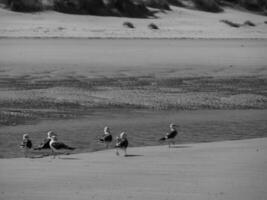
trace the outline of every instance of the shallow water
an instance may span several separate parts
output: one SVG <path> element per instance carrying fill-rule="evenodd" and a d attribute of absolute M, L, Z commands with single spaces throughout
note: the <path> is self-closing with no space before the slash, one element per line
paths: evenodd
<path fill-rule="evenodd" d="M 11 127 L 2 127 L 0 130 L 0 158 L 22 157 L 23 155 L 19 148 L 22 134 L 27 133 L 30 135 L 34 145 L 38 145 L 46 135 L 47 130 L 53 130 L 59 135 L 59 139 L 67 144 L 77 147 L 74 153 L 95 151 L 104 149 L 103 145 L 99 144 L 95 139 L 103 133 L 103 129 L 106 125 L 110 126 L 112 133 L 114 137 L 122 131 L 127 131 L 130 147 L 139 146 L 160 145 L 158 139 L 167 132 L 169 123 L 174 123 L 180 125 L 179 134 L 177 138 L 177 144 L 230 140 L 267 137 L 267 110 L 220 110 L 198 111 L 162 111 L 158 112 L 138 111 L 120 111 L 113 110 L 104 112 L 96 112 L 89 116 L 80 119 L 70 120 L 49 120 L 43 121 L 37 124 L 22 125 Z M 38 151 L 37 154 L 48 153 Z"/>

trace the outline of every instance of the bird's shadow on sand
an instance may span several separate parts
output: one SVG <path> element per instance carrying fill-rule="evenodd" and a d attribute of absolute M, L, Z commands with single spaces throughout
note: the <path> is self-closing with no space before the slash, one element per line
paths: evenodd
<path fill-rule="evenodd" d="M 176 145 L 174 146 L 170 146 L 170 148 L 190 148 L 191 146 L 180 145 Z"/>
<path fill-rule="evenodd" d="M 32 155 L 28 157 L 31 159 L 36 159 L 52 156 L 49 154 L 40 154 L 38 155 Z"/>
<path fill-rule="evenodd" d="M 41 155 L 39 156 L 31 156 L 27 158 L 34 159 L 38 159 L 46 157 Z"/>
<path fill-rule="evenodd" d="M 136 157 L 143 156 L 145 155 L 132 154 L 128 154 L 124 156 L 127 157 Z"/>
<path fill-rule="evenodd" d="M 79 160 L 79 158 L 71 157 L 61 157 L 58 159 L 67 160 Z"/>

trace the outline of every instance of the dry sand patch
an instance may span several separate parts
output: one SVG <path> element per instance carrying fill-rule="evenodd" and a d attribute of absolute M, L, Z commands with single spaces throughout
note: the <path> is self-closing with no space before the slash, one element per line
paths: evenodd
<path fill-rule="evenodd" d="M 239 200 L 261 199 L 265 199 L 267 195 L 265 190 L 266 186 L 266 138 L 250 140 L 194 144 L 182 145 L 178 148 L 169 149 L 165 146 L 160 147 L 130 148 L 128 153 L 139 156 L 125 157 L 116 157 L 113 151 L 105 151 L 88 154 L 82 154 L 63 156 L 64 159 L 53 159 L 49 158 L 37 159 L 0 159 L 1 171 L 0 175 L 1 193 L 1 197 L 5 199 L 45 199 L 49 198 L 58 199 L 71 199 L 75 198 L 84 199 L 116 199 L 120 198 L 129 199 L 160 199 L 164 198 L 173 199 L 181 198 L 186 199 L 235 199 Z"/>
<path fill-rule="evenodd" d="M 54 12 L 50 11 L 38 13 L 17 13 L 0 8 L 0 36 L 5 37 L 39 37 L 37 38 L 51 37 L 62 38 L 60 37 L 75 38 L 266 38 L 267 28 L 265 22 L 267 17 L 256 14 L 226 8 L 223 13 L 211 13 L 176 7 L 172 7 L 172 11 L 160 12 L 156 15 L 158 18 L 149 18 L 145 19 L 118 17 L 105 17 L 82 15 L 73 15 Z M 254 23 L 256 27 L 244 26 L 237 28 L 231 27 L 221 22 L 221 20 L 227 20 L 241 24 L 248 20 Z M 127 21 L 132 23 L 135 27 L 134 29 L 124 28 L 123 23 Z M 154 23 L 160 28 L 157 30 L 147 28 L 150 23 Z"/>

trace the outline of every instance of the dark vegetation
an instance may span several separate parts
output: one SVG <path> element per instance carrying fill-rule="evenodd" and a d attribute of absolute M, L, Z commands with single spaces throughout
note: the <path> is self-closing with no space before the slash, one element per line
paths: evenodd
<path fill-rule="evenodd" d="M 5 0 L 4 2 L 11 10 L 21 12 L 32 12 L 39 11 L 43 10 L 42 2 L 38 0 Z"/>
<path fill-rule="evenodd" d="M 236 28 L 238 28 L 242 25 L 238 23 L 237 23 L 227 20 L 219 20 L 222 22 L 230 26 Z"/>
<path fill-rule="evenodd" d="M 151 22 L 148 26 L 149 29 L 156 30 L 160 28 L 156 25 L 157 24 L 152 23 Z"/>
<path fill-rule="evenodd" d="M 250 26 L 254 26 L 252 27 L 256 26 L 254 23 L 248 20 L 244 22 L 244 25 Z"/>
<path fill-rule="evenodd" d="M 124 27 L 134 29 L 136 27 L 132 24 L 134 23 L 128 22 L 124 22 L 123 25 Z"/>
<path fill-rule="evenodd" d="M 149 7 L 156 8 L 163 10 L 170 10 L 170 6 L 168 1 L 166 0 L 143 0 L 144 4 Z"/>
<path fill-rule="evenodd" d="M 267 0 L 45 0 L 0 0 L 3 3 L 12 10 L 22 12 L 33 12 L 40 11 L 46 9 L 53 9 L 60 12 L 75 14 L 88 14 L 106 16 L 115 16 L 138 17 L 148 17 L 153 16 L 154 12 L 156 12 L 148 8 L 153 8 L 162 11 L 167 10 L 171 10 L 171 6 L 176 6 L 183 7 L 191 9 L 196 9 L 209 12 L 223 12 L 223 7 L 228 6 L 239 9 L 245 9 L 250 11 L 259 13 L 266 14 L 267 6 Z"/>
<path fill-rule="evenodd" d="M 32 12 L 41 11 L 45 9 L 52 9 L 60 12 L 74 14 L 86 14 L 106 16 L 117 16 L 138 17 L 147 17 L 153 15 L 142 2 L 137 3 L 137 2 L 130 0 L 48 0 L 48 3 L 41 0 L 0 0 L 9 8 L 14 11 L 25 12 Z"/>
<path fill-rule="evenodd" d="M 233 22 L 229 20 L 219 20 L 222 22 L 232 27 L 237 28 L 241 27 L 242 26 L 252 26 L 253 27 L 257 25 L 252 22 L 248 20 L 247 20 L 242 24 Z"/>
<path fill-rule="evenodd" d="M 222 12 L 223 10 L 218 4 L 215 0 L 193 0 L 193 2 L 195 5 L 197 9 L 209 12 Z"/>

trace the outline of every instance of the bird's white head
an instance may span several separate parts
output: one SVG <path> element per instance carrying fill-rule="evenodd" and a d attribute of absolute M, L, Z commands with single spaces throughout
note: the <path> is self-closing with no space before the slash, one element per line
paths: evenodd
<path fill-rule="evenodd" d="M 107 125 L 105 128 L 104 126 L 104 132 L 106 133 L 110 133 L 110 129 Z"/>
<path fill-rule="evenodd" d="M 127 133 L 126 132 L 122 132 L 120 135 L 121 140 L 122 139 L 126 139 L 127 137 Z"/>
<path fill-rule="evenodd" d="M 52 138 L 52 136 L 56 136 L 56 134 L 52 131 L 48 131 L 47 136 L 48 134 L 48 138 Z"/>
<path fill-rule="evenodd" d="M 29 139 L 29 135 L 28 134 L 24 134 L 23 136 L 23 140 L 28 139 Z"/>
<path fill-rule="evenodd" d="M 170 129 L 174 129 L 178 126 L 172 123 L 170 125 Z"/>
<path fill-rule="evenodd" d="M 57 141 L 57 137 L 58 136 L 54 135 L 52 136 L 51 137 L 52 142 L 53 141 Z"/>

